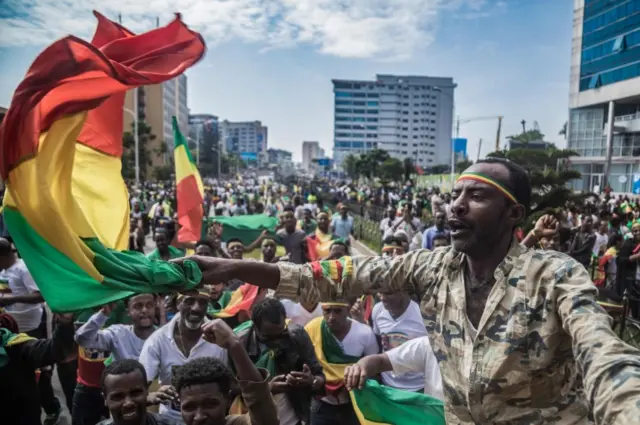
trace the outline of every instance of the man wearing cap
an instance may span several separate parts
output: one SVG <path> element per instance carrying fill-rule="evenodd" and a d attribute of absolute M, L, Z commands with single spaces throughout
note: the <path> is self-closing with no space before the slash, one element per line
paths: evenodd
<path fill-rule="evenodd" d="M 145 369 L 149 383 L 158 378 L 161 385 L 171 385 L 172 368 L 180 366 L 192 359 L 202 357 L 215 357 L 228 364 L 228 352 L 215 344 L 211 344 L 203 339 L 201 327 L 207 321 L 206 314 L 208 305 L 210 300 L 208 292 L 193 289 L 182 293 L 178 298 L 178 313 L 165 325 L 149 336 L 143 345 L 139 360 Z M 160 412 L 175 420 L 181 420 L 179 401 L 173 401 L 169 407 L 161 404 Z"/>
<path fill-rule="evenodd" d="M 500 158 L 491 158 L 478 162 L 465 171 L 455 184 L 449 213 L 452 247 L 431 252 L 418 250 L 394 259 L 378 257 L 343 259 L 342 269 L 332 272 L 322 262 L 299 266 L 287 264 L 251 264 L 204 258 L 194 258 L 203 271 L 205 280 L 233 276 L 277 290 L 276 296 L 295 299 L 318 296 L 325 302 L 337 296 L 414 288 L 421 299 L 421 313 L 442 374 L 447 422 L 454 424 L 527 424 L 588 425 L 594 417 L 597 424 L 622 425 L 637 423 L 640 416 L 640 351 L 620 341 L 611 329 L 611 318 L 596 302 L 597 290 L 584 267 L 572 258 L 557 252 L 530 250 L 520 245 L 513 237 L 514 228 L 524 219 L 531 204 L 531 184 L 527 171 L 514 163 Z"/>

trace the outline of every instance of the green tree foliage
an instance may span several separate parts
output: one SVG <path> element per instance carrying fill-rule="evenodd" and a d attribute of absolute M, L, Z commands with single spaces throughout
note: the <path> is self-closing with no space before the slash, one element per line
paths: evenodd
<path fill-rule="evenodd" d="M 505 158 L 523 166 L 530 174 L 532 189 L 532 199 L 530 215 L 527 221 L 527 227 L 531 227 L 538 217 L 547 212 L 556 211 L 567 203 L 580 203 L 590 194 L 577 194 L 567 185 L 570 181 L 581 178 L 580 172 L 567 168 L 568 158 L 579 155 L 574 151 L 566 149 L 557 149 L 553 144 L 545 149 L 538 149 L 525 147 L 506 151 L 497 151 L 489 154 L 488 157 Z M 539 133 L 534 137 L 530 134 L 522 137 L 516 136 L 511 138 L 522 141 L 543 140 L 544 136 L 538 130 L 532 130 L 525 133 Z"/>
<path fill-rule="evenodd" d="M 396 182 L 401 181 L 404 175 L 404 167 L 403 162 L 396 158 L 386 158 L 379 166 L 379 173 L 378 177 L 383 181 Z"/>
<path fill-rule="evenodd" d="M 174 171 L 175 173 L 174 164 L 161 165 L 163 166 L 154 167 L 152 172 L 153 178 L 157 181 L 169 181 L 174 180 L 175 176 Z"/>
<path fill-rule="evenodd" d="M 405 182 L 409 180 L 410 180 L 412 174 L 416 173 L 415 166 L 412 159 L 410 158 L 405 158 L 403 162 L 404 174 L 404 180 Z"/>
<path fill-rule="evenodd" d="M 153 152 L 148 147 L 149 143 L 157 138 L 152 132 L 151 128 L 145 121 L 138 121 L 138 143 L 140 174 L 140 180 L 146 180 L 148 168 L 152 163 L 153 155 L 161 155 L 164 153 L 158 152 Z M 122 175 L 125 180 L 135 180 L 135 149 L 134 126 L 132 122 L 131 131 L 123 133 Z M 160 144 L 164 147 L 164 143 Z"/>
<path fill-rule="evenodd" d="M 450 166 L 445 164 L 438 164 L 433 166 L 426 170 L 426 174 L 434 174 L 434 175 L 447 173 L 450 172 Z"/>
<path fill-rule="evenodd" d="M 467 159 L 468 160 L 462 160 L 456 163 L 456 170 L 455 168 L 456 173 L 461 173 L 472 165 L 473 165 L 473 161 L 471 161 Z"/>
<path fill-rule="evenodd" d="M 352 154 L 348 154 L 344 159 L 342 163 L 342 168 L 349 178 L 353 179 L 357 179 L 358 177 L 357 167 L 358 157 Z"/>
<path fill-rule="evenodd" d="M 246 164 L 241 158 L 239 154 L 235 153 L 227 153 L 222 155 L 221 162 L 221 172 L 224 174 L 235 174 L 238 170 L 246 169 Z"/>
<path fill-rule="evenodd" d="M 383 162 L 390 158 L 389 152 L 378 149 L 374 149 L 358 157 L 356 164 L 356 171 L 359 176 L 371 179 L 380 175 L 380 167 Z"/>

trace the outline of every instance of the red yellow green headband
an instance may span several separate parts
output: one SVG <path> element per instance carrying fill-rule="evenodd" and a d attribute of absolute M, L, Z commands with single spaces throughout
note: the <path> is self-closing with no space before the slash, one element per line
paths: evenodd
<path fill-rule="evenodd" d="M 457 181 L 467 180 L 471 180 L 483 183 L 491 186 L 495 188 L 505 195 L 510 200 L 517 204 L 518 202 L 515 196 L 503 184 L 496 180 L 482 173 L 472 172 L 465 172 L 460 175 Z"/>

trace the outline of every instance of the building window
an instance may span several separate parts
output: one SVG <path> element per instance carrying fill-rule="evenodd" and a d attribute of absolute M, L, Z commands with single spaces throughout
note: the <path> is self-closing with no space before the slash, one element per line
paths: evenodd
<path fill-rule="evenodd" d="M 374 117 L 367 117 L 366 120 L 368 122 L 378 122 L 378 118 Z"/>
<path fill-rule="evenodd" d="M 336 99 L 335 104 L 338 105 L 351 105 L 352 103 L 352 101 L 348 100 L 344 100 Z"/>
<path fill-rule="evenodd" d="M 335 97 L 346 98 L 353 97 L 352 93 L 347 92 L 343 92 L 337 91 L 335 93 Z"/>
<path fill-rule="evenodd" d="M 368 101 L 367 104 L 368 107 L 376 107 L 380 104 L 376 101 Z"/>

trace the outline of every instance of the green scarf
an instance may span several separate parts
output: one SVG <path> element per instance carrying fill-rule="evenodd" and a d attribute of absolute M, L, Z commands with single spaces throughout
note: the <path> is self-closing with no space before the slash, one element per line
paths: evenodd
<path fill-rule="evenodd" d="M 6 351 L 6 347 L 13 346 L 35 339 L 25 334 L 14 334 L 9 330 L 5 328 L 0 328 L 0 367 L 4 367 L 10 360 L 7 352 Z"/>
<path fill-rule="evenodd" d="M 227 306 L 232 296 L 232 292 L 224 291 L 220 298 L 217 302 L 220 306 L 219 310 L 213 306 L 214 301 L 210 301 L 208 306 L 207 315 L 211 316 L 213 317 Z"/>
<path fill-rule="evenodd" d="M 358 356 L 353 356 L 345 354 L 340 345 L 328 327 L 324 319 L 321 324 L 322 346 L 323 352 L 328 363 L 339 364 L 352 364 L 357 362 L 361 358 Z"/>
<path fill-rule="evenodd" d="M 266 369 L 269 373 L 269 375 L 272 379 L 275 375 L 275 360 L 276 354 L 275 350 L 269 349 L 261 353 L 259 359 L 253 363 L 256 367 Z M 232 330 L 237 335 L 253 326 L 253 322 L 251 320 L 244 322 Z"/>

